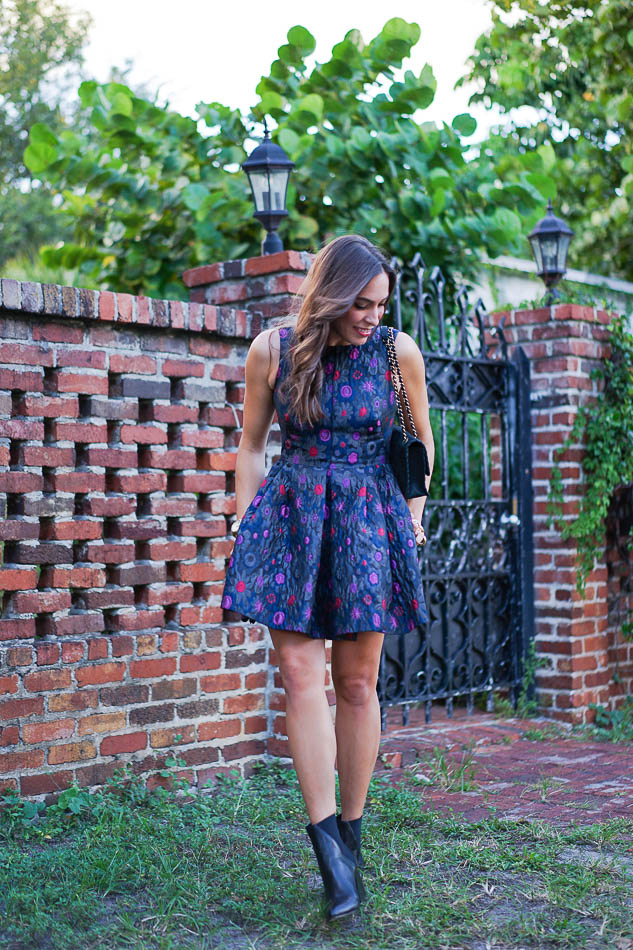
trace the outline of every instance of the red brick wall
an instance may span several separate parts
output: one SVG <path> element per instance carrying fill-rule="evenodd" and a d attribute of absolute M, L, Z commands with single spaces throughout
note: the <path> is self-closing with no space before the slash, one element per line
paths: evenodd
<path fill-rule="evenodd" d="M 183 758 L 188 779 L 201 786 L 219 770 L 237 767 L 243 771 L 265 751 L 270 723 L 268 696 L 273 686 L 265 627 L 234 624 L 220 608 L 225 561 L 233 543 L 226 529 L 234 510 L 234 465 L 242 418 L 245 349 L 261 327 L 261 318 L 247 311 L 2 279 L 0 291 L 0 789 L 10 787 L 30 796 L 51 794 L 76 780 L 83 786 L 99 785 L 127 760 L 139 774 L 159 769 L 174 751 Z"/>
<path fill-rule="evenodd" d="M 265 318 L 283 316 L 288 313 L 294 297 L 299 291 L 313 256 L 306 252 L 285 251 L 275 254 L 247 259 L 230 261 L 194 268 L 184 273 L 183 280 L 190 289 L 190 300 L 220 306 L 227 304 L 238 304 L 253 313 L 257 312 Z"/>
<path fill-rule="evenodd" d="M 597 397 L 596 383 L 590 377 L 591 369 L 609 356 L 606 331 L 612 315 L 591 307 L 563 304 L 549 308 L 500 312 L 492 316 L 495 323 L 504 322 L 504 331 L 510 346 L 520 344 L 531 362 L 532 414 L 532 454 L 534 497 L 535 640 L 538 653 L 550 664 L 537 672 L 538 698 L 543 709 L 554 718 L 576 722 L 592 719 L 591 702 L 608 704 L 614 692 L 613 671 L 610 655 L 614 633 L 608 617 L 606 544 L 598 553 L 598 563 L 588 579 L 585 600 L 576 593 L 576 546 L 573 539 L 562 541 L 558 530 L 549 527 L 546 506 L 555 452 L 570 432 L 580 404 Z M 569 521 L 578 509 L 580 493 L 582 446 L 576 445 L 568 449 L 559 461 L 563 476 L 565 516 Z"/>

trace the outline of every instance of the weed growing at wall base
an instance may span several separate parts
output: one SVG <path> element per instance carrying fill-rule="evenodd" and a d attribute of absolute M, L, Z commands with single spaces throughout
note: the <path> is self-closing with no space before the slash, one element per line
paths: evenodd
<path fill-rule="evenodd" d="M 534 697 L 536 669 L 548 665 L 549 660 L 545 657 L 538 657 L 536 653 L 535 642 L 530 640 L 524 661 L 524 671 L 517 697 L 516 705 L 510 700 L 496 693 L 494 695 L 494 711 L 497 715 L 507 718 L 517 717 L 524 719 L 528 719 L 538 715 L 539 709 L 538 702 Z"/>
<path fill-rule="evenodd" d="M 615 742 L 633 742 L 633 697 L 627 696 L 623 705 L 615 709 L 610 710 L 598 704 L 591 703 L 589 708 L 595 711 L 595 718 L 594 723 L 587 727 L 589 734 L 597 738 Z"/>

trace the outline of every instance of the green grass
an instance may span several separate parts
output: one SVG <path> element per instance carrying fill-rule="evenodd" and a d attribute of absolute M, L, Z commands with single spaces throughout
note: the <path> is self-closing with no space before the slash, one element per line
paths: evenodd
<path fill-rule="evenodd" d="M 485 946 L 511 948 L 613 948 L 632 939 L 633 821 L 611 821 L 593 826 L 564 828 L 540 822 L 509 822 L 494 817 L 472 824 L 456 816 L 441 816 L 425 805 L 424 790 L 408 778 L 395 785 L 389 774 L 372 778 L 365 814 L 363 844 L 369 898 L 361 913 L 350 920 L 328 924 L 324 918 L 320 877 L 304 827 L 307 819 L 294 771 L 275 766 L 259 768 L 249 780 L 225 779 L 201 795 L 145 789 L 130 773 L 94 795 L 74 787 L 54 808 L 42 809 L 7 793 L 0 821 L 0 946 L 3 950 L 100 948 L 262 950 L 291 948 L 413 950 Z"/>
<path fill-rule="evenodd" d="M 438 786 L 445 791 L 468 792 L 477 788 L 475 767 L 472 752 L 475 744 L 471 743 L 468 747 L 463 749 L 460 761 L 449 755 L 439 747 L 435 747 L 430 755 L 424 757 L 409 768 L 408 773 L 414 783 Z"/>

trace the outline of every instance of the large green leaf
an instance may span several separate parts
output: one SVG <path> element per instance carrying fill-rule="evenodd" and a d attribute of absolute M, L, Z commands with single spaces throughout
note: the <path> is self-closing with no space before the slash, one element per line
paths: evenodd
<path fill-rule="evenodd" d="M 437 188 L 432 192 L 431 216 L 436 216 L 444 209 L 447 198 L 447 192 L 442 188 Z"/>
<path fill-rule="evenodd" d="M 530 173 L 526 176 L 528 182 L 534 186 L 542 194 L 544 198 L 555 198 L 557 190 L 555 180 L 548 175 L 535 173 Z"/>
<path fill-rule="evenodd" d="M 289 43 L 300 50 L 305 55 L 313 52 L 316 45 L 316 41 L 312 34 L 303 26 L 298 25 L 291 28 L 286 35 Z"/>
<path fill-rule="evenodd" d="M 344 59 L 338 58 L 334 58 L 325 63 L 321 67 L 321 71 L 324 76 L 330 79 L 349 79 L 354 75 L 354 71 L 350 63 Z"/>
<path fill-rule="evenodd" d="M 452 122 L 452 128 L 459 134 L 466 137 L 472 136 L 477 128 L 477 122 L 469 113 L 463 113 L 455 116 Z"/>
<path fill-rule="evenodd" d="M 522 232 L 523 224 L 521 218 L 515 212 L 508 208 L 500 207 L 495 209 L 492 218 L 495 225 L 501 232 L 507 232 L 512 238 Z"/>
<path fill-rule="evenodd" d="M 304 115 L 315 122 L 319 122 L 322 119 L 324 104 L 322 97 L 315 93 L 311 93 L 297 100 L 293 105 L 291 110 L 291 114 L 297 116 Z"/>
<path fill-rule="evenodd" d="M 299 148 L 300 138 L 291 128 L 282 128 L 278 134 L 278 141 L 280 146 L 292 157 L 296 154 Z"/>
<path fill-rule="evenodd" d="M 372 139 L 367 129 L 361 126 L 357 126 L 352 129 L 349 139 L 354 147 L 360 150 L 365 150 L 371 146 Z"/>
<path fill-rule="evenodd" d="M 281 96 L 279 93 L 272 91 L 266 91 L 261 98 L 261 109 L 264 114 L 269 114 L 276 117 L 281 114 L 283 114 L 283 101 Z"/>
<path fill-rule="evenodd" d="M 285 64 L 293 66 L 301 66 L 303 59 L 300 49 L 290 44 L 286 44 L 279 47 L 278 52 L 279 57 Z"/>
<path fill-rule="evenodd" d="M 47 125 L 40 123 L 34 123 L 30 129 L 29 136 L 31 144 L 38 143 L 43 143 L 55 147 L 58 145 L 58 138 Z"/>
<path fill-rule="evenodd" d="M 133 108 L 132 103 L 132 99 L 128 96 L 121 92 L 117 92 L 112 98 L 112 106 L 111 111 L 113 114 L 120 113 L 120 114 L 128 117 L 132 115 Z"/>
<path fill-rule="evenodd" d="M 35 141 L 27 146 L 24 152 L 24 160 L 27 167 L 36 175 L 45 170 L 57 157 L 57 153 L 56 148 L 46 142 L 40 141 Z"/>
<path fill-rule="evenodd" d="M 209 193 L 207 188 L 203 185 L 199 183 L 190 183 L 182 191 L 182 199 L 186 207 L 196 212 L 200 207 L 203 201 L 207 198 Z"/>
<path fill-rule="evenodd" d="M 381 36 L 388 40 L 401 40 L 413 46 L 417 43 L 420 38 L 421 32 L 419 25 L 415 23 L 408 23 L 404 20 L 395 16 L 385 24 L 381 32 Z"/>
<path fill-rule="evenodd" d="M 95 81 L 89 80 L 91 81 L 83 81 L 78 88 L 78 93 L 82 103 L 85 106 L 92 106 L 95 100 L 95 96 L 98 88 L 98 83 Z"/>

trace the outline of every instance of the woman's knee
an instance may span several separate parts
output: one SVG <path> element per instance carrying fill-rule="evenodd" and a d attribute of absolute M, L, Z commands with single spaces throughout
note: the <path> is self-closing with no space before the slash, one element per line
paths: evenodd
<path fill-rule="evenodd" d="M 333 676 L 333 683 L 337 699 L 355 706 L 365 706 L 376 698 L 376 677 L 374 672 L 357 671 L 339 672 Z"/>
<path fill-rule="evenodd" d="M 309 641 L 298 641 L 282 636 L 273 638 L 282 685 L 289 698 L 304 695 L 313 690 L 325 690 L 325 658 L 323 649 L 319 650 L 318 645 Z"/>

